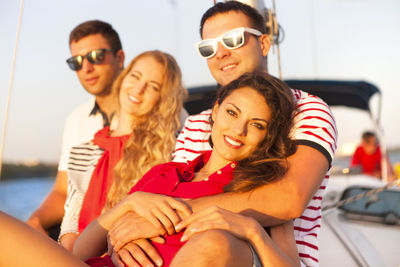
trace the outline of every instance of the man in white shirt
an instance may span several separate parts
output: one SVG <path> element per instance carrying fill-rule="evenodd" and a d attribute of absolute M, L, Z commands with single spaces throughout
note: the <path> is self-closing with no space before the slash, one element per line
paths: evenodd
<path fill-rule="evenodd" d="M 77 107 L 70 113 L 66 120 L 63 134 L 62 149 L 56 180 L 51 191 L 41 205 L 31 216 L 27 221 L 28 224 L 40 231 L 47 234 L 46 229 L 61 222 L 64 214 L 64 207 L 67 191 L 67 163 L 71 147 L 91 140 L 96 132 L 105 126 L 110 125 L 116 107 L 112 92 L 112 85 L 114 80 L 123 69 L 125 55 L 118 34 L 111 25 L 105 22 L 97 20 L 92 20 L 80 24 L 71 31 L 69 41 L 71 56 L 67 61 L 68 66 L 76 73 L 82 85 L 87 92 L 94 96 L 88 102 Z"/>

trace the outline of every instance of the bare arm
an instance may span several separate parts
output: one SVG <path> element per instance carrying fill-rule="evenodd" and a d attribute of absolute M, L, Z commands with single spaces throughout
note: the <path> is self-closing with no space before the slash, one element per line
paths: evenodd
<path fill-rule="evenodd" d="M 29 218 L 26 223 L 36 229 L 46 234 L 45 229 L 50 227 L 58 223 L 60 223 L 64 215 L 64 206 L 66 198 L 67 192 L 67 173 L 64 171 L 58 171 L 54 185 L 52 189 L 40 206 Z"/>
<path fill-rule="evenodd" d="M 72 233 L 68 233 L 66 234 L 65 234 L 60 237 L 59 238 L 59 243 L 66 249 L 71 252 L 73 251 L 73 247 L 75 242 L 78 237 L 78 234 Z"/>
<path fill-rule="evenodd" d="M 34 267 L 71 266 L 87 266 L 64 249 L 55 242 L 49 238 L 44 236 L 20 221 L 4 213 L 0 212 L 0 266 L 30 266 Z"/>
<path fill-rule="evenodd" d="M 113 223 L 116 221 L 129 210 L 127 205 L 122 204 L 118 204 L 118 205 L 104 213 L 95 220 L 88 225 L 85 229 L 79 236 L 76 241 L 73 248 L 73 254 L 82 260 L 86 260 L 90 258 L 102 255 L 107 249 L 107 234 Z"/>
<path fill-rule="evenodd" d="M 78 238 L 73 249 L 74 254 L 85 260 L 91 257 L 101 255 L 105 250 L 107 242 L 107 235 L 110 235 L 110 241 L 117 251 L 130 241 L 143 238 L 151 238 L 168 232 L 172 235 L 175 231 L 173 226 L 179 222 L 181 218 L 177 214 L 177 210 L 186 216 L 192 213 L 190 208 L 184 203 L 171 197 L 143 192 L 136 192 L 128 196 L 117 205 L 100 216 L 87 227 Z M 141 216 L 135 216 L 133 221 L 129 221 L 129 225 L 124 224 L 125 220 L 119 221 L 119 219 L 128 213 L 138 213 Z M 148 228 L 148 222 L 152 223 L 155 227 Z"/>
<path fill-rule="evenodd" d="M 105 213 L 108 218 L 101 216 L 90 224 L 81 234 L 76 241 L 73 250 L 73 254 L 83 260 L 86 260 L 92 257 L 100 256 L 107 251 L 107 240 L 109 245 L 108 250 L 111 254 L 115 245 L 111 243 L 109 232 L 110 222 L 115 221 L 114 217 L 109 220 L 111 216 L 119 216 L 119 214 Z M 123 214 L 122 218 L 129 216 L 129 229 L 122 229 L 122 232 L 129 236 L 126 241 L 119 240 L 117 245 L 121 248 L 127 247 L 125 245 L 130 243 L 130 240 L 137 240 L 160 236 L 159 229 L 156 228 L 149 222 L 146 219 L 131 212 Z M 158 254 L 153 257 L 160 257 Z M 146 250 L 147 255 L 152 255 L 147 252 Z M 123 235 L 124 239 L 125 235 Z"/>
<path fill-rule="evenodd" d="M 293 221 L 289 221 L 285 223 L 277 226 L 270 227 L 270 231 L 271 239 L 283 253 L 287 258 L 288 260 L 293 262 L 298 266 L 300 262 L 299 256 L 294 235 L 294 228 Z M 264 253 L 261 257 L 262 261 L 262 258 L 268 256 Z M 267 234 L 264 230 L 262 234 Z M 266 263 L 265 266 L 269 266 Z M 275 264 L 270 264 L 273 266 Z M 257 245 L 255 248 L 257 249 Z"/>
<path fill-rule="evenodd" d="M 293 224 L 291 221 L 278 226 L 271 227 L 271 237 L 264 231 L 258 223 L 254 221 L 247 231 L 249 232 L 249 241 L 252 245 L 264 266 L 300 266 L 300 261 L 294 237 Z"/>
<path fill-rule="evenodd" d="M 273 183 L 261 187 L 249 193 L 226 193 L 190 200 L 189 203 L 192 207 L 193 211 L 198 211 L 211 206 L 218 206 L 232 211 L 241 213 L 254 218 L 264 226 L 276 225 L 295 218 L 300 217 L 309 202 L 318 189 L 325 176 L 329 166 L 328 160 L 322 153 L 315 149 L 308 146 L 299 145 L 295 154 L 288 158 L 289 166 L 289 170 L 285 176 Z"/>

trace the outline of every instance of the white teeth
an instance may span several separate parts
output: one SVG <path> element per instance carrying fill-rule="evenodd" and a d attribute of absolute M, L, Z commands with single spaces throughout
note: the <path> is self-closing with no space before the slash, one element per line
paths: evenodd
<path fill-rule="evenodd" d="M 234 140 L 233 140 L 227 136 L 225 136 L 225 140 L 230 144 L 234 146 L 240 146 L 243 144 L 239 142 L 238 142 Z"/>
<path fill-rule="evenodd" d="M 140 102 L 138 99 L 131 95 L 128 95 L 128 98 L 132 101 L 137 103 L 141 103 Z"/>
<path fill-rule="evenodd" d="M 225 71 L 233 68 L 237 65 L 236 64 L 233 64 L 225 66 L 222 68 L 222 71 Z"/>

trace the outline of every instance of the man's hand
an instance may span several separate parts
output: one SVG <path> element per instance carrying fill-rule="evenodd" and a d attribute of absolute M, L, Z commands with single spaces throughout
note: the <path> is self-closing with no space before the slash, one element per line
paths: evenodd
<path fill-rule="evenodd" d="M 157 237 L 166 234 L 164 227 L 158 228 L 144 218 L 132 212 L 128 212 L 117 220 L 108 231 L 108 245 L 110 251 L 110 246 L 116 251 L 118 251 L 128 243 L 135 240 L 139 239 L 143 239 Z"/>
<path fill-rule="evenodd" d="M 156 250 L 148 240 L 144 239 L 140 239 L 138 240 L 132 241 L 127 244 L 117 252 L 114 249 L 111 254 L 111 259 L 115 266 L 120 267 L 124 267 L 125 265 L 130 266 L 154 266 L 155 263 L 158 266 L 160 266 L 163 264 L 163 260 Z"/>
<path fill-rule="evenodd" d="M 175 226 L 185 217 L 189 216 L 192 212 L 191 207 L 183 201 L 177 198 L 156 194 L 139 191 L 127 196 L 123 201 L 123 203 L 129 206 L 132 211 L 143 217 L 153 224 L 158 229 L 164 228 L 169 235 L 175 233 Z"/>
<path fill-rule="evenodd" d="M 201 211 L 195 213 L 190 216 L 184 220 L 178 225 L 177 230 L 180 230 L 186 228 L 181 240 L 182 242 L 186 241 L 191 238 L 194 234 L 205 231 L 213 229 L 218 229 L 225 230 L 231 233 L 241 239 L 250 240 L 253 234 L 264 230 L 262 228 L 253 218 L 244 216 L 218 207 L 214 206 Z"/>

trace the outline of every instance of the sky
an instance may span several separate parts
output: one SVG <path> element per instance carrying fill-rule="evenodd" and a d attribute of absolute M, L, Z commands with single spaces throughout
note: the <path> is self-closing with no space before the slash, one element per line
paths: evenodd
<path fill-rule="evenodd" d="M 119 33 L 126 56 L 125 66 L 137 54 L 146 50 L 159 49 L 173 55 L 182 69 L 184 85 L 188 87 L 215 83 L 208 70 L 205 60 L 199 57 L 193 46 L 200 39 L 198 30 L 201 16 L 213 4 L 213 0 L 166 0 L 144 1 L 122 0 L 76 0 L 62 1 L 40 0 L 25 0 L 20 39 L 17 56 L 14 83 L 11 99 L 3 160 L 7 162 L 16 161 L 22 162 L 38 160 L 50 163 L 57 163 L 60 153 L 62 132 L 65 118 L 72 109 L 91 97 L 81 86 L 74 72 L 70 71 L 65 61 L 70 55 L 68 44 L 69 32 L 78 24 L 87 20 L 98 19 L 110 22 Z M 285 33 L 285 38 L 280 48 L 283 79 L 321 79 L 364 80 L 374 84 L 382 90 L 382 121 L 388 147 L 400 147 L 400 125 L 398 118 L 400 93 L 398 82 L 400 71 L 400 0 L 276 0 L 277 18 Z M 0 102 L 0 130 L 3 127 L 17 26 L 20 1 L 12 0 L 1 0 L 0 5 Z M 357 144 L 361 131 L 372 128 L 367 115 L 353 110 L 339 108 L 333 110 L 339 130 L 339 150 L 347 144 Z M 269 58 L 270 73 L 277 76 L 277 55 L 271 50 Z M 375 112 L 378 101 L 375 97 L 371 103 Z M 272 0 L 264 0 L 265 6 L 272 7 Z"/>

